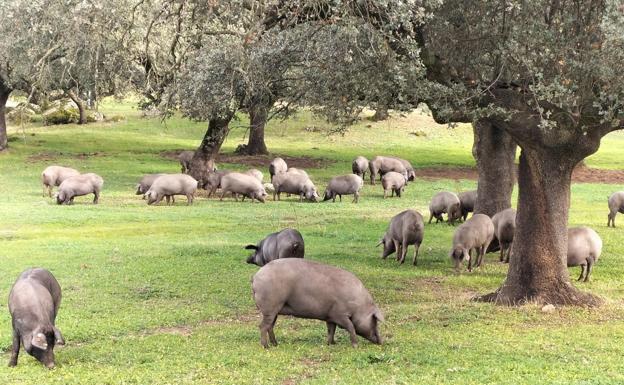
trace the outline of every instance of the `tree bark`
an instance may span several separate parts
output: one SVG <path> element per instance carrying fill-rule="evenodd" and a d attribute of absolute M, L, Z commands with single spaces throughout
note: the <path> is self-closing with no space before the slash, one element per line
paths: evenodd
<path fill-rule="evenodd" d="M 501 287 L 494 293 L 481 297 L 481 300 L 490 301 L 502 304 L 513 305 L 531 302 L 565 305 L 598 305 L 602 301 L 590 294 L 581 292 L 572 285 L 566 265 L 567 255 L 567 229 L 571 179 L 572 171 L 577 161 L 571 155 L 553 148 L 523 148 L 521 153 L 518 178 L 519 194 L 516 227 L 507 278 Z"/>
<path fill-rule="evenodd" d="M 215 160 L 226 137 L 229 132 L 229 123 L 233 116 L 233 114 L 225 118 L 216 118 L 209 121 L 208 128 L 200 145 L 196 151 L 191 162 L 189 174 L 199 181 L 203 186 L 203 182 L 209 171 L 213 171 L 215 167 Z"/>
<path fill-rule="evenodd" d="M 85 103 L 74 91 L 70 89 L 67 93 L 68 95 L 77 106 L 79 111 L 79 120 L 78 124 L 87 124 L 87 119 Z"/>
<path fill-rule="evenodd" d="M 472 152 L 477 164 L 478 174 L 477 201 L 473 212 L 485 214 L 491 217 L 498 212 L 511 207 L 511 196 L 515 180 L 515 163 L 516 145 L 510 135 L 487 120 L 479 120 L 473 124 L 474 140 Z"/>
<path fill-rule="evenodd" d="M 244 152 L 248 155 L 259 155 L 268 154 L 268 150 L 264 139 L 265 135 L 265 127 L 267 122 L 269 109 L 267 106 L 261 105 L 252 107 L 249 112 L 250 118 L 250 131 L 248 143 Z"/>
<path fill-rule="evenodd" d="M 0 79 L 0 152 L 8 148 L 8 139 L 6 122 L 5 109 L 9 96 L 12 90 L 2 84 Z"/>

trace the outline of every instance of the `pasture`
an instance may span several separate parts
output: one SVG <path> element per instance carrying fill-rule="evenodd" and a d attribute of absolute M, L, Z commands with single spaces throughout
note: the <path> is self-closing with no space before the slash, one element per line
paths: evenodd
<path fill-rule="evenodd" d="M 570 268 L 573 283 L 606 299 L 602 308 L 558 308 L 550 314 L 533 305 L 511 308 L 473 302 L 471 297 L 495 290 L 504 279 L 507 265 L 498 263 L 498 254 L 487 254 L 484 266 L 471 273 L 454 274 L 448 254 L 454 229 L 445 223 L 427 225 L 417 268 L 408 262 L 400 267 L 392 257 L 383 261 L 376 245 L 392 216 L 407 208 L 417 209 L 429 220 L 428 203 L 433 194 L 441 190 L 462 191 L 476 188 L 475 180 L 449 179 L 443 170 L 474 166 L 470 125 L 453 128 L 437 125 L 426 115 L 418 112 L 376 123 L 364 119 L 343 136 L 325 134 L 326 125 L 305 112 L 285 122 L 271 121 L 267 128 L 267 143 L 271 153 L 306 159 L 302 162 L 321 193 L 331 176 L 349 173 L 354 156 L 397 155 L 413 162 L 418 180 L 409 184 L 402 198 L 382 199 L 382 187 L 365 184 L 359 205 L 346 196 L 342 203 L 299 203 L 296 197 L 259 204 L 205 198 L 203 191 L 189 208 L 181 197 L 174 207 L 150 206 L 133 193 L 136 181 L 145 173 L 180 171 L 170 153 L 196 147 L 206 125 L 177 118 L 165 121 L 141 118 L 131 104 L 109 102 L 102 107 L 105 113 L 126 115 L 124 122 L 48 127 L 11 127 L 11 149 L 0 155 L 0 345 L 0 384 L 418 384 L 603 384 L 624 382 L 624 256 L 624 215 L 616 218 L 617 229 L 607 228 L 607 196 L 623 185 L 573 183 L 569 225 L 591 225 L 601 236 L 605 246 L 589 283 L 575 283 L 581 268 Z M 304 235 L 307 258 L 342 267 L 358 275 L 386 315 L 380 330 L 386 342 L 379 347 L 360 338 L 360 347 L 353 349 L 344 330 L 337 332 L 337 345 L 325 345 L 325 323 L 279 316 L 275 330 L 280 346 L 265 350 L 259 345 L 259 314 L 251 298 L 250 279 L 258 267 L 244 263 L 248 253 L 242 247 L 284 227 L 296 227 Z M 6 368 L 11 338 L 11 323 L 6 301 L 11 286 L 20 272 L 36 265 L 53 271 L 64 291 L 57 323 L 68 343 L 56 349 L 57 368 L 50 371 L 22 351 L 17 368 Z M 40 173 L 49 164 L 59 164 L 99 173 L 105 180 L 99 206 L 91 205 L 91 197 L 77 198 L 74 206 L 57 206 L 51 198 L 41 196 Z M 588 167 L 624 170 L 624 133 L 607 135 L 599 152 L 587 160 Z M 221 152 L 230 154 L 243 140 L 245 117 L 231 133 Z M 227 158 L 237 163 L 218 162 L 221 169 L 246 169 L 238 157 Z M 439 177 L 419 178 L 419 167 L 440 169 Z"/>

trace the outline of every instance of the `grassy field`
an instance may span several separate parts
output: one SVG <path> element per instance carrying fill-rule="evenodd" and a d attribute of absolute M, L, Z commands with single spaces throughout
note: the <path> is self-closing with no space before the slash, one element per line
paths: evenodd
<path fill-rule="evenodd" d="M 506 266 L 498 263 L 498 255 L 489 254 L 484 267 L 473 273 L 454 274 L 448 256 L 453 229 L 445 224 L 427 225 L 418 267 L 381 259 L 375 246 L 393 215 L 409 207 L 426 214 L 430 196 L 441 190 L 462 191 L 476 187 L 474 180 L 420 179 L 409 185 L 403 198 L 382 200 L 381 186 L 365 185 L 361 203 L 299 203 L 293 198 L 264 205 L 199 198 L 188 208 L 183 197 L 175 207 L 149 206 L 134 194 L 134 185 L 143 173 L 179 171 L 178 163 L 161 155 L 166 152 L 196 147 L 206 125 L 175 118 L 163 124 L 157 119 L 142 119 L 129 104 L 105 104 L 105 113 L 127 115 L 126 121 L 79 126 L 11 128 L 11 150 L 0 156 L 0 350 L 0 384 L 548 384 L 620 384 L 624 382 L 624 266 L 624 229 L 606 228 L 606 197 L 623 186 L 574 183 L 570 224 L 595 227 L 606 245 L 589 283 L 578 285 L 605 298 L 606 304 L 598 309 L 560 308 L 548 315 L 534 305 L 510 308 L 472 302 L 470 297 L 495 290 L 505 277 Z M 337 346 L 326 346 L 324 322 L 279 317 L 275 330 L 280 346 L 265 351 L 259 344 L 259 317 L 251 297 L 250 278 L 258 268 L 244 262 L 248 253 L 242 247 L 286 226 L 299 228 L 306 241 L 307 258 L 349 269 L 363 280 L 387 318 L 380 329 L 387 342 L 380 347 L 363 341 L 353 350 L 344 331 L 337 332 Z M 357 155 L 392 154 L 408 158 L 417 168 L 431 166 L 473 166 L 471 127 L 462 125 L 453 129 L 435 124 L 427 116 L 416 113 L 376 124 L 365 120 L 344 135 L 329 136 L 322 130 L 329 127 L 304 113 L 286 122 L 272 121 L 267 130 L 267 141 L 272 153 L 325 159 L 323 168 L 308 170 L 321 191 L 331 176 L 350 172 L 350 161 Z M 23 351 L 17 368 L 6 368 L 12 328 L 5 298 L 19 272 L 34 265 L 51 269 L 63 287 L 63 301 L 57 323 L 68 343 L 57 349 L 57 369 L 47 370 Z M 50 198 L 42 197 L 39 175 L 48 164 L 63 164 L 102 175 L 105 183 L 99 206 L 90 205 L 90 197 L 77 198 L 74 206 L 57 206 Z M 624 134 L 618 133 L 605 138 L 601 150 L 586 162 L 589 166 L 607 169 L 624 169 Z M 230 152 L 245 139 L 242 120 L 231 134 L 222 151 Z M 221 168 L 242 169 L 243 165 L 221 164 Z M 575 280 L 580 271 L 576 267 L 569 271 Z"/>

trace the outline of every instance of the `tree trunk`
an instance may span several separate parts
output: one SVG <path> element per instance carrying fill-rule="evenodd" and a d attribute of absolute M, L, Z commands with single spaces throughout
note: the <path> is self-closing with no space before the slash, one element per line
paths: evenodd
<path fill-rule="evenodd" d="M 201 183 L 205 178 L 208 172 L 214 170 L 215 166 L 215 160 L 226 137 L 229 131 L 229 123 L 233 116 L 233 114 L 228 117 L 212 119 L 209 122 L 208 128 L 200 145 L 196 151 L 191 162 L 189 174 Z"/>
<path fill-rule="evenodd" d="M 511 196 L 515 180 L 515 163 L 516 145 L 511 136 L 503 130 L 493 125 L 489 120 L 479 120 L 473 124 L 474 140 L 472 152 L 477 164 L 478 174 L 478 193 L 474 213 L 482 213 L 491 217 L 498 212 L 511 207 Z"/>
<path fill-rule="evenodd" d="M 507 278 L 501 287 L 494 293 L 481 297 L 482 300 L 511 305 L 533 302 L 566 305 L 597 305 L 602 301 L 590 294 L 581 292 L 572 285 L 566 265 L 567 255 L 567 227 L 570 196 L 571 175 L 576 162 L 571 159 L 572 155 L 557 149 L 542 148 L 521 150 L 518 181 L 519 185 L 518 211 L 516 219 L 516 228 Z"/>
<path fill-rule="evenodd" d="M 8 148 L 8 140 L 6 122 L 5 109 L 11 90 L 0 83 L 0 152 Z"/>
<path fill-rule="evenodd" d="M 69 90 L 67 93 L 68 95 L 77 106 L 79 111 L 79 120 L 78 124 L 87 124 L 87 119 L 85 103 L 73 90 Z"/>
<path fill-rule="evenodd" d="M 248 155 L 252 155 L 269 154 L 264 140 L 265 126 L 267 121 L 269 109 L 265 106 L 260 105 L 250 109 L 249 116 L 250 114 L 250 131 L 248 143 L 244 152 Z"/>

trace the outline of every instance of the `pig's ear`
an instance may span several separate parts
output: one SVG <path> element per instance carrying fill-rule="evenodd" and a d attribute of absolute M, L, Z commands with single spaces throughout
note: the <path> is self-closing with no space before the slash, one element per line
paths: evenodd
<path fill-rule="evenodd" d="M 377 320 L 379 322 L 384 322 L 384 317 L 381 311 L 377 308 L 376 308 L 373 314 L 373 315 Z"/>
<path fill-rule="evenodd" d="M 42 350 L 46 350 L 48 346 L 47 342 L 46 337 L 44 334 L 39 331 L 38 331 L 33 334 L 33 336 L 31 340 L 31 345 L 38 348 Z"/>
<path fill-rule="evenodd" d="M 255 245 L 250 244 L 244 247 L 246 248 L 243 249 L 250 250 L 258 250 L 258 247 Z"/>

